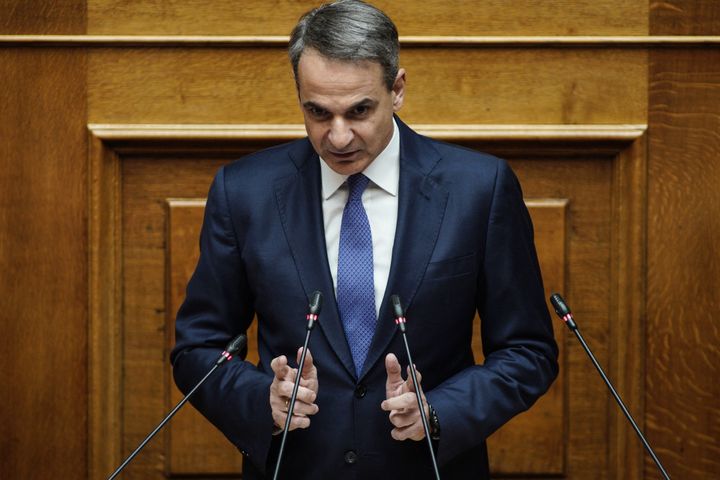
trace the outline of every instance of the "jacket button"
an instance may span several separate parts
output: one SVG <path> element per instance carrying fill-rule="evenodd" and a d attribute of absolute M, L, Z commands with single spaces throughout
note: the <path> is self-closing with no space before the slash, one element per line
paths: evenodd
<path fill-rule="evenodd" d="M 355 397 L 359 399 L 363 398 L 366 394 L 367 392 L 367 388 L 364 384 L 360 384 L 356 386 L 354 393 Z"/>
<path fill-rule="evenodd" d="M 357 463 L 358 456 L 357 455 L 355 451 L 351 450 L 348 450 L 344 455 L 344 460 L 346 464 L 351 465 Z"/>

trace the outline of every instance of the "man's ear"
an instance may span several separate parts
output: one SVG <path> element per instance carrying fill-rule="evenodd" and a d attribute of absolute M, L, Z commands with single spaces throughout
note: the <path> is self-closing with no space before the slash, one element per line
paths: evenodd
<path fill-rule="evenodd" d="M 403 68 L 399 69 L 394 82 L 392 89 L 392 95 L 393 111 L 395 112 L 399 111 L 402 106 L 404 101 L 405 84 L 406 72 Z"/>

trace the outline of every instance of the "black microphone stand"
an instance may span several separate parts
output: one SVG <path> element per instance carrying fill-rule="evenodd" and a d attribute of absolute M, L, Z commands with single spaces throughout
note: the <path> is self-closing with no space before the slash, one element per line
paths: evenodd
<path fill-rule="evenodd" d="M 440 476 L 431 437 L 427 418 L 426 418 L 415 367 L 411 354 L 406 334 L 406 319 L 404 315 L 403 308 L 399 296 L 394 294 L 391 299 L 395 316 L 395 321 L 402 335 L 407 356 L 410 368 L 410 372 L 413 383 L 420 412 L 421 419 L 431 458 L 435 476 L 437 480 L 440 480 Z"/>
<path fill-rule="evenodd" d="M 114 480 L 121 472 L 134 458 L 144 447 L 180 409 L 206 380 L 217 369 L 233 358 L 234 354 L 244 349 L 247 343 L 247 338 L 245 334 L 240 334 L 231 341 L 209 371 L 160 423 L 141 443 L 122 463 L 108 478 L 108 480 Z"/>
<path fill-rule="evenodd" d="M 306 334 L 297 373 L 292 392 L 288 405 L 287 417 L 285 423 L 281 442 L 273 476 L 273 480 L 277 480 L 279 472 L 290 423 L 292 418 L 295 403 L 307 351 L 310 335 L 319 314 L 322 304 L 322 295 L 320 291 L 315 291 L 312 296 L 309 306 L 309 310 L 306 318 L 308 321 L 306 328 Z"/>
<path fill-rule="evenodd" d="M 581 334 L 575 322 L 572 314 L 569 308 L 560 294 L 555 293 L 549 297 L 556 313 L 565 323 L 578 339 L 587 354 L 609 389 L 625 416 L 632 426 L 647 451 L 650 455 L 663 476 L 667 480 L 671 480 L 663 466 L 626 407 L 621 398 L 612 385 L 610 381 L 589 348 Z"/>

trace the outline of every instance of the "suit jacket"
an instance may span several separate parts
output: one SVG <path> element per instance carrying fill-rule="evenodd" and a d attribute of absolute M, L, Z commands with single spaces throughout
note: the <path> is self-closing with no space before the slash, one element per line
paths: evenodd
<path fill-rule="evenodd" d="M 307 138 L 255 153 L 220 169 L 209 191 L 201 239 L 201 255 L 176 322 L 176 345 L 171 355 L 176 383 L 185 392 L 200 379 L 232 336 L 247 329 L 256 313 L 258 320 L 259 365 L 234 360 L 221 369 L 196 393 L 193 403 L 245 456 L 244 479 L 270 477 L 280 437 L 272 437 L 273 424 L 269 403 L 269 388 L 272 380 L 271 359 L 283 354 L 292 359 L 304 340 L 308 299 L 315 289 L 324 293 L 324 306 L 310 343 L 319 378 L 318 413 L 312 417 L 309 429 L 289 432 L 282 472 L 297 479 L 433 478 L 426 442 L 393 441 L 387 413 L 379 408 L 385 394 L 384 356 L 391 351 L 407 366 L 402 340 L 395 327 L 389 296 L 398 293 L 406 306 L 408 338 L 427 398 L 437 411 L 442 429 L 436 452 L 443 479 L 489 478 L 485 439 L 513 416 L 529 408 L 547 389 L 557 374 L 557 354 L 533 241 L 533 229 L 518 182 L 504 160 L 419 136 L 397 119 L 401 138 L 398 220 L 389 280 L 364 370 L 357 379 L 335 300 L 326 251 L 321 202 L 320 161 Z M 476 366 L 471 347 L 473 320 L 476 310 L 480 313 L 484 363 Z"/>

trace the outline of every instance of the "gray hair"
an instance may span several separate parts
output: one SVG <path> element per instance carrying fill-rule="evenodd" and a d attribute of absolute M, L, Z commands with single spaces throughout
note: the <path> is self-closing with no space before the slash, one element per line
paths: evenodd
<path fill-rule="evenodd" d="M 315 49 L 322 55 L 330 59 L 355 62 L 367 60 L 379 63 L 383 70 L 383 79 L 388 89 L 392 89 L 398 70 L 399 45 L 397 28 L 387 15 L 375 7 L 359 0 L 341 0 L 333 3 L 325 4 L 306 13 L 302 16 L 291 34 L 288 52 L 297 84 L 299 60 L 305 48 Z"/>

